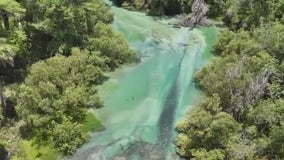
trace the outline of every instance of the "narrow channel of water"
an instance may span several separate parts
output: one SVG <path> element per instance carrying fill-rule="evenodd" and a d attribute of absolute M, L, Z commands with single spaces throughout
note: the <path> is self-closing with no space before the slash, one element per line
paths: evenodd
<path fill-rule="evenodd" d="M 142 58 L 142 62 L 137 65 L 131 65 L 125 66 L 109 74 L 110 78 L 108 81 L 98 88 L 100 96 L 104 99 L 104 107 L 94 111 L 105 127 L 104 131 L 93 133 L 89 142 L 82 146 L 71 159 L 76 160 L 164 160 L 180 159 L 175 153 L 174 142 L 176 134 L 174 130 L 175 125 L 186 113 L 189 108 L 197 101 L 200 96 L 200 92 L 196 89 L 192 79 L 194 73 L 211 60 L 212 56 L 210 50 L 218 32 L 217 27 L 210 27 L 191 30 L 187 28 L 173 28 L 167 24 L 167 20 L 156 20 L 141 13 L 127 11 L 121 8 L 111 7 L 115 17 L 113 25 L 115 29 L 123 34 L 128 41 L 130 46 L 135 50 L 138 56 Z"/>

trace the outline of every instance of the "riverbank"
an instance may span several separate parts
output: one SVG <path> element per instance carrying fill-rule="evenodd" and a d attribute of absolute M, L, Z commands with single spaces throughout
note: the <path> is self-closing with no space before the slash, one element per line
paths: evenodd
<path fill-rule="evenodd" d="M 70 159 L 76 160 L 83 159 L 97 159 L 100 157 L 103 159 L 121 158 L 132 159 L 154 159 L 160 156 L 165 158 L 176 157 L 173 142 L 175 138 L 175 133 L 174 128 L 176 121 L 184 115 L 189 107 L 196 103 L 197 97 L 200 95 L 192 80 L 193 73 L 198 70 L 203 66 L 209 63 L 212 57 L 210 50 L 218 32 L 217 28 L 213 27 L 190 30 L 187 28 L 173 28 L 168 25 L 166 21 L 160 21 L 144 14 L 126 10 L 112 6 L 112 11 L 115 17 L 113 27 L 124 35 L 128 41 L 129 45 L 142 57 L 142 61 L 137 65 L 124 66 L 109 74 L 109 80 L 102 85 L 98 87 L 98 92 L 104 101 L 104 107 L 99 109 L 95 110 L 96 115 L 106 129 L 101 132 L 96 132 L 92 134 L 92 138 Z M 171 113 L 172 119 L 171 121 L 164 123 L 161 117 L 169 117 L 168 113 L 162 116 L 163 109 L 165 111 L 166 99 L 175 98 L 176 109 Z M 159 136 L 163 129 L 166 129 L 168 137 L 163 136 Z M 171 90 L 174 84 L 178 86 L 176 91 Z M 176 97 L 167 97 L 174 92 L 176 92 Z M 162 142 L 157 145 L 158 139 Z M 186 57 L 182 56 L 186 51 Z"/>

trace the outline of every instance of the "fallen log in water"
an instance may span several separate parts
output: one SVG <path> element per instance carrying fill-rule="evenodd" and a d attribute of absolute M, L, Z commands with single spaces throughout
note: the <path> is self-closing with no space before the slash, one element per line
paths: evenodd
<path fill-rule="evenodd" d="M 179 15 L 175 18 L 177 18 L 177 21 L 174 25 L 173 23 L 174 27 L 176 27 L 181 26 L 195 28 L 193 27 L 202 26 L 208 26 L 212 24 L 213 23 L 211 20 L 207 19 L 206 14 L 207 14 L 209 10 L 208 5 L 203 1 L 205 0 L 194 0 L 194 2 L 191 9 L 192 11 L 192 13 L 188 14 Z"/>

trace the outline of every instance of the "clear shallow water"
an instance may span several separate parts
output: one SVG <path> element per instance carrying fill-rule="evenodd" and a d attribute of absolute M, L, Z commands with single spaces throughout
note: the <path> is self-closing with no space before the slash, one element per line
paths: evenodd
<path fill-rule="evenodd" d="M 189 108 L 197 101 L 201 94 L 195 87 L 192 79 L 195 72 L 208 63 L 212 57 L 210 50 L 218 32 L 217 27 L 212 27 L 196 29 L 190 31 L 186 28 L 172 28 L 164 21 L 156 21 L 152 18 L 140 13 L 127 11 L 116 7 L 112 7 L 115 17 L 113 25 L 115 29 L 123 34 L 128 41 L 130 46 L 137 52 L 138 56 L 142 58 L 142 62 L 137 65 L 131 65 L 125 66 L 109 74 L 110 79 L 98 88 L 100 96 L 104 99 L 104 107 L 94 111 L 96 115 L 102 122 L 106 129 L 103 131 L 93 133 L 89 142 L 82 146 L 70 160 L 151 160 L 180 159 L 175 153 L 174 142 L 176 134 L 174 130 L 175 125 L 186 113 Z"/>

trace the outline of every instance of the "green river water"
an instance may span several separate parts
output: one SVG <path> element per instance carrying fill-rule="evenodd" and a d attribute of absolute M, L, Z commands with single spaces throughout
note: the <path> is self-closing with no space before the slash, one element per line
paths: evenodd
<path fill-rule="evenodd" d="M 142 13 L 133 12 L 115 7 L 111 7 L 115 17 L 113 27 L 124 35 L 130 45 L 136 52 L 142 61 L 138 64 L 127 65 L 108 75 L 110 79 L 98 88 L 99 94 L 103 98 L 105 106 L 100 109 L 94 110 L 95 114 L 105 127 L 104 131 L 92 133 L 90 140 L 78 150 L 71 160 L 171 160 L 180 159 L 175 153 L 174 143 L 176 136 L 174 128 L 176 123 L 182 119 L 191 106 L 197 102 L 203 95 L 196 88 L 192 80 L 193 74 L 203 66 L 209 63 L 212 57 L 210 51 L 219 30 L 215 27 L 207 27 L 191 30 L 187 28 L 173 28 L 167 24 L 169 20 L 157 20 Z"/>

